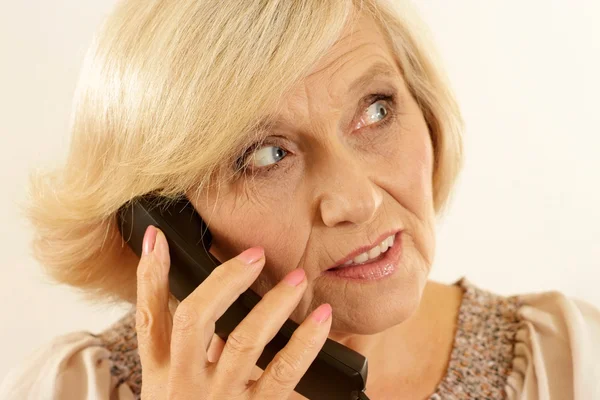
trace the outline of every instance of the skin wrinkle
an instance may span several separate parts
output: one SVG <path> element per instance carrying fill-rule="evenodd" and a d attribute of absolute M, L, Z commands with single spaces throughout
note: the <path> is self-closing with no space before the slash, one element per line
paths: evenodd
<path fill-rule="evenodd" d="M 366 87 L 373 81 L 374 77 L 379 77 L 387 79 L 392 78 L 396 78 L 399 72 L 397 71 L 383 60 L 381 62 L 377 62 L 372 65 L 362 76 L 351 83 L 351 84 L 347 86 L 351 88 L 349 92 L 354 94 L 354 93 L 362 91 Z"/>
<path fill-rule="evenodd" d="M 349 64 L 357 61 L 348 56 L 349 59 L 343 62 L 339 65 L 337 69 L 332 75 L 332 86 L 336 79 L 336 75 L 340 74 L 340 71 Z M 372 66 L 375 66 L 377 63 L 374 61 L 379 61 L 387 64 L 390 69 L 389 64 L 383 57 L 376 57 L 372 59 L 374 62 Z M 368 47 L 370 44 L 365 44 L 355 49 L 352 53 L 348 53 L 348 55 L 360 50 L 361 47 Z M 360 85 L 362 79 L 366 79 L 366 77 L 362 77 L 358 79 L 357 90 Z M 341 83 L 345 83 L 345 79 L 339 79 Z M 375 46 L 381 49 L 384 49 L 380 46 Z M 348 85 L 343 85 L 346 86 Z"/>
<path fill-rule="evenodd" d="M 428 126 L 397 65 L 396 60 L 375 22 L 362 18 L 352 41 L 340 40 L 316 67 L 315 72 L 292 87 L 276 108 L 285 122 L 269 134 L 280 137 L 267 144 L 287 147 L 292 153 L 280 161 L 278 168 L 223 182 L 219 190 L 190 200 L 201 214 L 211 213 L 211 230 L 214 240 L 211 252 L 222 261 L 232 258 L 249 247 L 259 245 L 265 248 L 266 264 L 260 276 L 251 287 L 260 295 L 264 295 L 294 268 L 302 268 L 306 271 L 307 288 L 290 318 L 299 323 L 322 303 L 330 303 L 334 312 L 330 337 L 360 352 L 369 358 L 370 368 L 369 380 L 377 382 L 384 375 L 402 376 L 423 386 L 403 393 L 428 392 L 437 383 L 436 378 L 418 379 L 427 375 L 432 359 L 444 366 L 449 358 L 449 349 L 432 340 L 430 345 L 421 345 L 432 333 L 424 320 L 447 321 L 448 310 L 422 308 L 436 302 L 422 302 L 424 294 L 443 297 L 451 305 L 457 292 L 452 288 L 427 282 L 435 245 L 435 215 L 432 190 L 433 150 Z M 379 281 L 359 283 L 329 277 L 322 272 L 358 247 L 370 244 L 391 229 L 403 229 L 401 258 L 395 274 Z M 376 123 L 357 132 L 353 130 L 359 98 L 394 86 L 396 107 L 389 105 L 395 115 L 390 124 L 380 126 Z M 370 77 L 371 83 L 362 91 L 351 96 L 337 91 L 347 82 L 354 81 L 375 64 L 384 62 L 397 73 L 392 78 Z M 416 351 L 390 365 L 390 356 L 397 349 Z M 454 320 L 448 320 L 447 332 L 451 342 Z M 354 119 L 348 124 L 340 124 L 347 114 Z"/>
<path fill-rule="evenodd" d="M 400 74 L 398 69 L 395 73 L 391 73 L 394 69 L 388 65 L 384 70 L 382 66 L 377 69 L 376 65 L 381 63 L 375 63 L 374 68 L 370 68 L 362 77 L 365 81 L 352 83 L 351 87 L 357 86 L 347 93 L 343 93 L 337 96 L 332 95 L 333 90 L 329 91 L 331 98 L 341 99 L 339 103 L 344 103 L 345 98 L 356 98 L 356 96 L 349 96 L 353 91 L 359 92 L 358 88 L 363 87 L 363 90 L 367 85 L 363 82 L 367 82 L 374 86 L 378 84 L 383 86 L 387 85 L 397 93 L 398 90 L 393 82 Z M 257 141 L 270 132 L 274 132 L 278 130 L 298 130 L 297 127 L 288 125 L 282 115 L 286 113 L 279 111 L 263 119 L 257 124 L 261 129 L 261 133 L 255 134 L 255 141 Z M 338 108 L 332 108 L 328 110 L 328 114 L 332 116 L 336 116 L 343 111 Z M 398 108 L 402 107 L 403 98 L 398 94 L 396 101 Z M 340 123 L 339 129 L 343 130 L 350 122 L 345 123 Z M 320 129 L 318 125 L 310 127 L 313 129 Z M 301 96 L 295 95 L 290 95 L 291 99 Z M 349 118 L 344 117 L 340 120 L 345 122 Z M 293 120 L 295 116 L 291 115 L 287 119 Z M 326 134 L 322 139 L 327 139 Z M 400 116 L 402 110 L 398 110 Z M 356 99 L 358 107 L 358 99 Z M 320 138 L 312 138 L 313 140 Z"/>
<path fill-rule="evenodd" d="M 260 202 L 256 205 L 261 209 L 268 206 L 265 206 L 261 200 L 263 199 L 260 196 L 256 196 L 258 200 L 256 201 Z M 306 108 L 313 108 L 315 107 L 311 107 L 311 97 L 307 95 L 308 103 L 308 107 Z M 367 46 L 369 45 L 361 45 L 363 46 L 359 46 L 359 48 L 369 47 Z M 309 91 L 306 89 L 306 85 L 305 83 L 304 92 L 306 93 Z M 248 192 L 247 197 L 252 196 Z M 236 208 L 239 207 L 239 206 L 236 201 Z M 344 53 L 347 54 L 351 54 L 351 52 L 347 52 L 349 53 Z M 247 200 L 249 203 L 249 199 L 244 199 Z M 367 236 L 370 237 L 370 235 Z"/>

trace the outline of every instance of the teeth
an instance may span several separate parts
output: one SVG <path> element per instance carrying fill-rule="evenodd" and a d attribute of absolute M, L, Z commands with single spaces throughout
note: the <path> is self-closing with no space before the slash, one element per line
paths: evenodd
<path fill-rule="evenodd" d="M 386 252 L 389 248 L 393 246 L 394 242 L 394 236 L 392 235 L 387 238 L 381 242 L 378 246 L 376 246 L 367 252 L 362 253 L 357 256 L 352 260 L 345 263 L 344 266 L 347 266 L 353 264 L 360 264 L 364 263 L 369 260 L 377 257 Z"/>
<path fill-rule="evenodd" d="M 363 253 L 354 258 L 353 261 L 356 264 L 358 264 L 366 262 L 369 258 L 368 254 L 366 252 L 364 253 Z"/>
<path fill-rule="evenodd" d="M 378 257 L 382 252 L 382 250 L 380 246 L 376 246 L 368 252 L 369 259 L 372 259 Z"/>
<path fill-rule="evenodd" d="M 383 253 L 388 250 L 389 246 L 387 239 L 386 239 L 377 247 L 380 248 L 380 253 Z"/>

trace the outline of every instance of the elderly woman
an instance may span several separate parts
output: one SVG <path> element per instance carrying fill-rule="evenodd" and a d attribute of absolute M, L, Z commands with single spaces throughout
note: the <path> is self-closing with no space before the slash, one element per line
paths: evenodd
<path fill-rule="evenodd" d="M 406 6 L 375 0 L 351 1 L 209 0 L 152 1 L 122 0 L 105 23 L 85 61 L 75 104 L 71 149 L 64 168 L 33 178 L 29 215 L 36 229 L 35 252 L 52 276 L 97 298 L 125 300 L 133 305 L 132 311 L 102 334 L 75 333 L 58 338 L 8 375 L 0 391 L 1 399 L 302 399 L 294 389 L 328 337 L 368 358 L 369 373 L 365 395 L 372 399 L 591 399 L 600 397 L 600 312 L 589 305 L 554 292 L 505 298 L 480 289 L 463 279 L 452 286 L 427 280 L 434 261 L 436 220 L 447 201 L 461 163 L 461 119 L 458 107 L 414 13 Z M 162 231 L 152 226 L 146 230 L 141 258 L 129 248 L 120 234 L 116 214 L 123 205 L 150 192 L 168 199 L 184 195 L 207 223 L 213 236 L 210 252 L 223 263 L 181 303 L 169 293 L 170 245 Z M 215 322 L 248 287 L 263 298 L 224 341 L 214 335 Z M 264 370 L 255 365 L 263 349 L 288 317 L 300 325 L 290 340 Z"/>

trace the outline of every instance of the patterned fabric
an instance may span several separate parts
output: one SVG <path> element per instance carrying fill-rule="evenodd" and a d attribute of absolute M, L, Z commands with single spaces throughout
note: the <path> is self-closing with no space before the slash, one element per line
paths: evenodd
<path fill-rule="evenodd" d="M 463 278 L 458 284 L 464 291 L 458 318 L 458 325 L 448 371 L 430 400 L 453 399 L 502 399 L 506 397 L 505 388 L 508 378 L 512 371 L 515 338 L 520 325 L 518 313 L 521 303 L 518 297 L 502 297 L 477 288 Z"/>
<path fill-rule="evenodd" d="M 140 399 L 142 380 L 141 365 L 137 348 L 137 336 L 135 328 L 135 310 L 128 313 L 121 319 L 98 337 L 105 343 L 105 347 L 111 352 L 110 359 L 112 363 L 111 373 L 113 380 L 114 387 L 117 387 L 123 383 L 127 383 L 138 400 Z"/>
<path fill-rule="evenodd" d="M 517 313 L 522 304 L 518 297 L 502 297 L 480 289 L 463 279 L 456 283 L 463 289 L 464 293 L 459 312 L 457 330 L 447 373 L 429 400 L 493 399 L 502 399 L 506 397 L 505 389 L 508 377 L 512 371 L 513 353 L 516 333 L 521 325 Z M 141 366 L 137 350 L 137 343 L 135 329 L 135 312 L 131 311 L 115 324 L 99 336 L 111 354 L 113 365 L 111 372 L 116 385 L 126 382 L 139 400 L 141 389 Z"/>

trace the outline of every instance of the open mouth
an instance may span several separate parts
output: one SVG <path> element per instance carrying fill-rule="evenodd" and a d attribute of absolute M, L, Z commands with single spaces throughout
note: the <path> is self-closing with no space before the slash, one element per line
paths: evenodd
<path fill-rule="evenodd" d="M 386 236 L 382 236 L 377 244 L 360 248 L 343 259 L 335 266 L 325 271 L 324 274 L 331 277 L 345 280 L 365 282 L 378 280 L 392 275 L 398 268 L 398 264 L 402 255 L 402 231 L 398 231 L 392 234 L 387 233 Z"/>
<path fill-rule="evenodd" d="M 386 238 L 377 245 L 370 249 L 359 254 L 353 258 L 347 261 L 343 264 L 339 266 L 329 269 L 329 271 L 334 271 L 349 267 L 361 265 L 368 263 L 377 261 L 385 257 L 386 252 L 393 247 L 396 235 L 392 234 Z"/>

